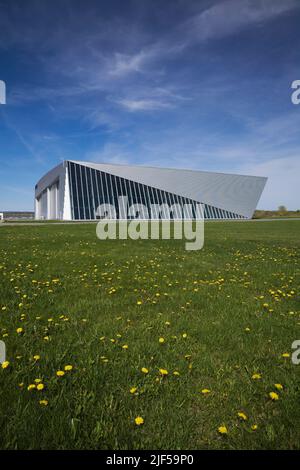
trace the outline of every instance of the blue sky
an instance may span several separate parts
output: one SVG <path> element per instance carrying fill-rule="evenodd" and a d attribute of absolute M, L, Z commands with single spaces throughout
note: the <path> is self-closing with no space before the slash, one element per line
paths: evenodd
<path fill-rule="evenodd" d="M 291 83 L 300 78 L 300 0 L 150 0 L 93 1 L 89 0 L 0 0 L 0 79 L 7 83 L 7 104 L 0 107 L 0 210 L 33 210 L 33 186 L 44 173 L 64 159 L 75 159 L 99 162 L 126 163 L 217 171 L 268 176 L 269 179 L 258 208 L 275 209 L 282 203 L 290 209 L 300 209 L 300 107 L 291 103 Z"/>

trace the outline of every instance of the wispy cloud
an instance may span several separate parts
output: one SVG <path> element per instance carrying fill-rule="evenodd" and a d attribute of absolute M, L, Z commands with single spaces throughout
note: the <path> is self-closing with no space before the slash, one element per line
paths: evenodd
<path fill-rule="evenodd" d="M 210 39 L 215 39 L 220 38 L 234 34 L 253 25 L 258 25 L 270 20 L 280 15 L 300 7 L 299 0 L 224 0 L 208 8 L 191 18 L 184 24 L 188 32 L 190 42 L 199 41 L 206 41 Z"/>
<path fill-rule="evenodd" d="M 158 110 L 161 109 L 173 107 L 171 103 L 164 102 L 156 100 L 146 99 L 139 99 L 134 100 L 128 99 L 121 99 L 114 101 L 119 104 L 131 112 L 140 111 Z"/>
<path fill-rule="evenodd" d="M 134 155 L 126 148 L 126 144 L 121 144 L 113 143 L 109 143 L 105 144 L 103 148 L 96 151 L 88 152 L 84 155 L 84 160 L 89 161 L 100 163 L 131 164 L 134 160 Z"/>
<path fill-rule="evenodd" d="M 151 49 L 147 51 L 142 50 L 135 54 L 130 55 L 117 52 L 114 55 L 109 66 L 108 71 L 109 74 L 114 77 L 121 77 L 128 74 L 132 72 L 143 72 L 143 67 L 154 55 L 154 51 Z"/>
<path fill-rule="evenodd" d="M 130 112 L 151 111 L 156 110 L 171 109 L 182 103 L 188 102 L 191 98 L 184 95 L 184 89 L 174 89 L 170 86 L 161 87 L 157 87 L 143 86 L 145 87 L 140 87 L 135 90 L 129 90 L 126 97 L 116 97 L 112 96 L 110 97 L 111 101 L 121 106 Z"/>

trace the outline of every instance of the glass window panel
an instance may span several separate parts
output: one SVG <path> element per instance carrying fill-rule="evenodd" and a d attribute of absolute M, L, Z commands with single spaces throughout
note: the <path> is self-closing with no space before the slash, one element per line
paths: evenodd
<path fill-rule="evenodd" d="M 118 220 L 119 216 L 118 197 L 118 187 L 117 189 L 116 179 L 115 175 L 110 175 L 111 182 L 112 186 L 113 197 L 113 201 L 116 213 L 116 217 Z"/>
<path fill-rule="evenodd" d="M 174 200 L 177 205 L 178 205 L 177 214 L 178 219 L 182 220 L 182 202 L 180 197 L 176 194 L 172 195 L 174 196 Z"/>
<path fill-rule="evenodd" d="M 84 219 L 83 199 L 82 191 L 81 174 L 80 169 L 80 165 L 75 164 L 75 168 L 76 182 L 78 194 L 78 213 L 79 219 Z"/>
<path fill-rule="evenodd" d="M 151 207 L 154 202 L 153 201 L 153 195 L 149 186 L 145 186 L 145 194 L 146 192 L 149 203 L 148 201 L 148 207 L 149 217 L 150 219 L 155 218 L 155 214 L 152 211 L 152 207 Z"/>
<path fill-rule="evenodd" d="M 134 202 L 132 192 L 132 188 L 130 183 L 129 180 L 124 180 L 125 185 L 127 194 L 128 196 L 128 203 L 130 207 Z"/>
<path fill-rule="evenodd" d="M 144 214 L 144 218 L 147 219 L 149 216 L 149 200 L 147 194 L 145 190 L 145 185 L 141 184 L 140 183 L 139 187 L 141 195 L 141 199 L 142 199 L 144 205 L 145 205 L 147 212 L 145 210 Z"/>
<path fill-rule="evenodd" d="M 125 180 L 122 178 L 118 178 L 119 194 L 120 196 L 127 197 L 127 205 L 129 201 L 128 199 L 128 196 L 126 188 Z M 127 218 L 127 208 L 126 203 L 123 199 L 123 213 L 125 218 Z"/>
<path fill-rule="evenodd" d="M 94 214 L 96 219 L 96 212 L 99 205 L 99 191 L 97 183 L 97 179 L 96 170 L 92 169 L 91 170 L 91 176 L 93 189 L 94 199 L 94 206 L 95 210 Z"/>
<path fill-rule="evenodd" d="M 81 168 L 82 172 L 83 186 L 84 199 L 85 205 L 85 218 L 87 219 L 91 219 L 90 204 L 90 200 L 88 187 L 87 168 L 88 167 L 82 166 Z"/>
<path fill-rule="evenodd" d="M 108 186 L 107 175 L 105 172 L 101 172 L 102 181 L 104 193 L 105 201 L 106 204 L 109 204 L 110 202 L 110 195 Z"/>
<path fill-rule="evenodd" d="M 91 168 L 87 168 L 87 172 L 88 188 L 89 193 L 90 211 L 91 219 L 95 219 L 95 201 L 94 190 L 92 182 L 92 177 Z"/>

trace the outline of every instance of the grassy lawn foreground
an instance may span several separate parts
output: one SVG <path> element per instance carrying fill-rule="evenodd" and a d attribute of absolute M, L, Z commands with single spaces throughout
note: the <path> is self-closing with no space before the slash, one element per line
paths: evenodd
<path fill-rule="evenodd" d="M 100 241 L 95 237 L 95 224 L 0 227 L 0 338 L 7 344 L 7 368 L 0 367 L 0 448 L 21 449 L 35 448 L 80 449 L 249 449 L 300 448 L 300 367 L 291 363 L 291 343 L 300 337 L 299 273 L 300 221 L 277 221 L 264 223 L 230 222 L 205 224 L 205 248 L 197 252 L 184 251 L 184 241 Z M 136 417 L 144 418 L 143 424 L 135 424 Z"/>

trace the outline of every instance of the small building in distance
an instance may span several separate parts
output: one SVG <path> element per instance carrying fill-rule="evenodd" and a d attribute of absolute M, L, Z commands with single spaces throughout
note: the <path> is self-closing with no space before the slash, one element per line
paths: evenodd
<path fill-rule="evenodd" d="M 1 212 L 0 213 L 0 220 L 30 220 L 34 219 L 34 212 L 30 211 L 3 211 Z"/>

